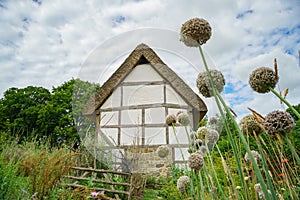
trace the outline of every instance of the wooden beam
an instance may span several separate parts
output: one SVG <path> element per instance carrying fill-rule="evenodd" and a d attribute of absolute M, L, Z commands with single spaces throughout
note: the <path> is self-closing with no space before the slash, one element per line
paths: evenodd
<path fill-rule="evenodd" d="M 123 82 L 119 85 L 126 86 L 132 86 L 147 85 L 161 85 L 165 84 L 165 81 L 141 81 L 139 82 Z"/>
<path fill-rule="evenodd" d="M 123 172 L 122 172 L 111 170 L 95 169 L 90 168 L 76 167 L 72 167 L 72 169 L 84 171 L 98 172 L 103 173 L 110 173 L 122 175 L 131 176 L 131 173 Z"/>
<path fill-rule="evenodd" d="M 116 107 L 112 108 L 100 109 L 100 112 L 107 112 L 123 110 L 144 109 L 155 108 L 166 107 L 170 108 L 185 109 L 187 110 L 190 107 L 187 105 L 183 105 L 168 103 L 155 103 L 151 104 L 144 104 L 136 105 L 126 106 Z"/>
<path fill-rule="evenodd" d="M 92 182 L 101 183 L 109 184 L 114 185 L 129 186 L 131 185 L 128 183 L 124 183 L 109 181 L 94 179 L 93 178 Z M 91 181 L 91 179 L 89 178 L 80 177 L 72 176 L 66 175 L 68 176 L 64 176 L 64 178 L 66 178 L 78 181 Z"/>

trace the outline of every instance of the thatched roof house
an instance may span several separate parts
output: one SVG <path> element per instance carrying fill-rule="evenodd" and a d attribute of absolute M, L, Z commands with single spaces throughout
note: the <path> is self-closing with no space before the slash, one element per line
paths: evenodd
<path fill-rule="evenodd" d="M 93 99 L 90 99 L 84 109 L 83 115 L 94 117 L 98 117 L 100 123 L 99 127 L 105 130 L 111 129 L 117 132 L 118 137 L 114 137 L 118 145 L 122 145 L 126 143 L 122 142 L 121 135 L 121 128 L 127 128 L 140 127 L 141 144 L 145 144 L 145 128 L 160 128 L 167 129 L 164 119 L 169 114 L 177 114 L 173 111 L 184 111 L 188 113 L 192 122 L 191 127 L 195 129 L 197 125 L 207 112 L 207 107 L 198 95 L 171 69 L 166 65 L 150 47 L 145 44 L 139 44 L 122 64 L 102 86 L 96 94 Z M 147 118 L 163 118 L 159 122 L 156 120 L 147 120 Z M 160 117 L 153 115 L 159 113 L 159 108 L 162 112 Z M 171 139 L 165 138 L 164 143 L 169 143 Z M 122 113 L 123 117 L 132 118 L 130 119 L 122 120 Z M 151 112 L 150 109 L 156 109 L 156 112 Z M 157 121 L 152 124 L 150 121 Z M 134 116 L 138 118 L 133 120 Z M 166 131 L 168 136 L 168 129 Z M 126 123 L 121 123 L 127 121 Z"/>
<path fill-rule="evenodd" d="M 172 139 L 170 138 L 169 129 L 165 124 L 165 117 L 169 114 L 176 114 L 179 110 L 189 114 L 190 119 L 192 123 L 190 128 L 196 128 L 197 125 L 207 112 L 207 107 L 197 94 L 171 69 L 165 64 L 151 48 L 144 44 L 139 44 L 121 65 L 101 87 L 93 99 L 90 99 L 84 109 L 84 115 L 94 118 L 97 117 L 100 129 L 111 138 L 120 146 L 130 144 L 130 137 L 138 139 L 137 143 L 142 145 L 149 144 L 170 144 Z"/>

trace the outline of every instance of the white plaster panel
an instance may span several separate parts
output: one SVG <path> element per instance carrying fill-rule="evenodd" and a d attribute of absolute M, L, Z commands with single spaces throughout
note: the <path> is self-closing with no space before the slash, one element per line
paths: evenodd
<path fill-rule="evenodd" d="M 109 97 L 103 104 L 101 107 L 101 109 L 105 109 L 109 108 L 120 107 L 121 103 L 121 88 L 119 87 L 117 87 Z"/>
<path fill-rule="evenodd" d="M 140 127 L 136 127 L 132 128 L 121 128 L 121 145 L 133 145 L 133 144 L 137 145 L 141 145 L 142 143 L 142 131 Z"/>
<path fill-rule="evenodd" d="M 149 81 L 162 81 L 163 79 L 154 69 L 150 64 L 144 64 L 136 66 L 124 80 L 124 82 L 132 82 Z"/>
<path fill-rule="evenodd" d="M 185 130 L 185 127 L 181 126 L 177 126 L 176 128 L 175 126 L 175 131 L 176 131 L 174 134 L 174 129 L 171 127 L 169 127 L 169 138 L 170 144 L 188 144 L 189 137 L 188 139 L 188 137 L 190 129 L 189 125 Z M 187 133 L 186 131 L 187 129 Z M 177 140 L 176 138 L 177 136 Z"/>
<path fill-rule="evenodd" d="M 174 148 L 175 157 L 175 161 L 178 161 L 187 160 L 189 156 L 189 154 L 187 150 L 189 149 L 187 148 Z"/>
<path fill-rule="evenodd" d="M 136 105 L 147 104 L 159 103 L 163 103 L 163 86 L 161 85 L 143 85 L 141 86 L 124 86 L 123 89 L 123 105 L 126 106 Z"/>
<path fill-rule="evenodd" d="M 105 143 L 105 139 L 109 139 L 109 141 L 110 141 L 114 144 L 116 144 L 118 141 L 118 129 L 116 128 L 100 128 L 100 131 L 105 135 L 103 136 L 107 138 L 103 138 L 102 134 L 99 133 L 99 141 L 100 139 L 99 143 Z"/>
<path fill-rule="evenodd" d="M 146 144 L 166 144 L 166 141 L 165 128 L 147 128 L 149 127 L 145 128 L 145 138 Z"/>
<path fill-rule="evenodd" d="M 142 123 L 142 113 L 141 109 L 136 109 L 132 110 L 122 110 L 121 113 L 121 125 L 126 124 L 128 124 L 137 125 Z"/>
<path fill-rule="evenodd" d="M 109 125 L 118 125 L 118 115 L 119 115 L 118 111 L 109 111 L 107 112 L 101 112 L 101 117 L 100 126 Z"/>
<path fill-rule="evenodd" d="M 161 123 L 165 123 L 165 108 L 161 107 L 159 108 L 157 108 L 145 109 L 145 122 L 146 124 Z"/>
<path fill-rule="evenodd" d="M 187 105 L 187 104 L 181 96 L 180 98 L 180 96 L 170 85 L 166 85 L 166 99 L 167 103 L 172 103 L 180 105 Z"/>

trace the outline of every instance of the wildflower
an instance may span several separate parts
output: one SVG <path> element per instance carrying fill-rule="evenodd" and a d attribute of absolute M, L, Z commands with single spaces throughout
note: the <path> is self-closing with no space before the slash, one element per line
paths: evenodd
<path fill-rule="evenodd" d="M 182 125 L 184 126 L 188 126 L 190 123 L 189 116 L 188 115 L 184 113 L 180 113 L 177 117 L 178 122 Z"/>
<path fill-rule="evenodd" d="M 274 89 L 277 83 L 279 78 L 273 70 L 269 68 L 265 67 L 260 67 L 252 72 L 249 77 L 249 83 L 252 89 L 257 92 L 260 93 L 266 93 L 270 91 L 269 87 L 273 88 Z"/>
<path fill-rule="evenodd" d="M 166 117 L 166 123 L 168 126 L 172 126 L 176 124 L 176 116 L 173 114 L 169 115 Z"/>
<path fill-rule="evenodd" d="M 245 179 L 243 180 L 247 181 L 251 178 L 248 176 L 247 176 L 243 178 Z"/>
<path fill-rule="evenodd" d="M 203 139 L 204 139 L 207 134 L 209 133 L 209 129 L 208 128 L 203 126 L 204 127 L 199 127 L 197 130 L 197 132 L 198 138 Z"/>
<path fill-rule="evenodd" d="M 236 186 L 237 191 L 238 190 L 242 189 L 242 187 L 240 186 Z"/>
<path fill-rule="evenodd" d="M 197 88 L 198 88 L 200 93 L 205 97 L 212 97 L 213 95 L 212 86 L 210 85 L 209 78 L 207 72 L 201 72 L 203 73 L 199 73 L 197 80 Z M 210 70 L 210 72 L 213 84 L 215 88 L 218 92 L 222 92 L 223 89 L 225 84 L 225 80 L 223 75 L 220 71 L 216 70 Z"/>
<path fill-rule="evenodd" d="M 242 132 L 246 135 L 251 134 L 249 135 L 253 135 L 254 131 L 257 135 L 258 134 L 264 131 L 262 129 L 261 127 L 256 120 L 255 116 L 251 114 L 249 114 L 242 118 L 239 124 L 239 126 Z"/>
<path fill-rule="evenodd" d="M 188 159 L 188 164 L 190 168 L 196 170 L 196 171 L 201 169 L 202 165 L 203 167 L 204 161 L 203 154 L 198 151 L 196 152 L 191 154 L 189 158 Z"/>
<path fill-rule="evenodd" d="M 266 115 L 265 119 L 263 123 L 263 124 L 267 133 L 272 135 L 278 133 L 288 132 L 289 133 L 295 125 L 293 117 L 287 112 L 285 111 L 281 111 L 275 110 Z"/>
<path fill-rule="evenodd" d="M 98 196 L 98 193 L 96 192 L 92 192 L 91 195 L 94 199 L 95 198 Z"/>
<path fill-rule="evenodd" d="M 282 177 L 285 175 L 282 173 L 280 173 L 279 176 Z"/>
<path fill-rule="evenodd" d="M 253 156 L 256 162 L 260 161 L 262 158 L 261 156 L 257 151 L 253 150 L 252 149 L 251 153 Z M 250 163 L 251 161 L 250 157 L 249 156 L 247 151 L 244 157 L 244 158 L 246 161 L 246 162 Z"/>
<path fill-rule="evenodd" d="M 157 153 L 160 158 L 164 158 L 168 156 L 169 152 L 169 147 L 165 145 L 161 145 L 163 146 L 159 146 L 157 149 Z"/>
<path fill-rule="evenodd" d="M 288 159 L 286 158 L 285 159 L 284 158 L 282 162 L 284 163 L 287 163 L 288 161 Z"/>
<path fill-rule="evenodd" d="M 208 133 L 207 135 L 206 133 L 205 139 L 205 143 L 208 148 L 209 149 L 213 149 L 211 148 L 215 145 L 219 138 L 219 134 L 216 130 L 210 129 Z"/>
<path fill-rule="evenodd" d="M 209 24 L 205 19 L 199 18 L 194 18 L 187 21 L 182 25 L 180 33 L 180 41 L 182 41 L 186 46 L 193 47 L 197 47 L 199 42 L 200 46 L 201 45 L 205 43 L 210 39 L 211 35 L 211 28 Z"/>
<path fill-rule="evenodd" d="M 278 183 L 281 184 L 283 183 L 283 180 L 278 180 Z"/>
<path fill-rule="evenodd" d="M 187 176 L 180 176 L 178 180 L 177 181 L 177 188 L 181 193 L 185 193 L 186 192 L 186 188 L 190 181 L 189 177 Z"/>

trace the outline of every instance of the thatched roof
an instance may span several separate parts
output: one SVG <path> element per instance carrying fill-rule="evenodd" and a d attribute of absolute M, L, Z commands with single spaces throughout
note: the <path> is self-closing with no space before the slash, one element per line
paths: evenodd
<path fill-rule="evenodd" d="M 200 118 L 201 120 L 207 111 L 207 107 L 197 94 L 195 94 L 191 88 L 171 69 L 166 65 L 150 47 L 143 43 L 138 45 L 122 64 L 102 86 L 92 99 L 91 98 L 85 106 L 83 112 L 83 114 L 88 116 L 95 115 L 95 111 L 100 108 L 103 103 L 104 103 L 114 90 L 124 79 L 131 71 L 137 65 L 146 63 L 150 63 L 155 70 L 163 77 L 182 98 L 191 106 L 200 112 Z"/>

